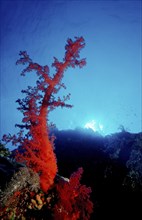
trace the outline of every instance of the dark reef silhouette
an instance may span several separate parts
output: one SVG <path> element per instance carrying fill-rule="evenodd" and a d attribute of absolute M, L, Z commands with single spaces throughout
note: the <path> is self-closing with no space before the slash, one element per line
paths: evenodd
<path fill-rule="evenodd" d="M 101 220 L 104 219 L 121 219 L 126 218 L 139 219 L 139 216 L 142 216 L 142 211 L 141 207 L 142 201 L 142 133 L 133 134 L 126 131 L 124 131 L 105 136 L 100 135 L 99 133 L 95 133 L 91 130 L 83 129 L 78 129 L 72 130 L 63 130 L 59 131 L 58 129 L 51 130 L 50 134 L 54 134 L 56 138 L 54 142 L 55 152 L 57 156 L 57 163 L 60 175 L 68 178 L 74 170 L 78 170 L 78 167 L 83 167 L 84 171 L 84 174 L 82 178 L 82 183 L 91 187 L 92 191 L 91 198 L 94 204 L 94 212 L 91 216 L 91 219 Z M 8 163 L 2 161 L 1 157 L 1 163 L 7 164 L 7 171 L 10 166 Z M 1 185 L 3 184 L 4 178 L 1 178 Z M 9 175 L 12 175 L 12 168 L 10 170 Z M 11 157 L 13 157 L 15 151 L 13 151 Z"/>
<path fill-rule="evenodd" d="M 139 219 L 139 216 L 142 216 L 142 211 L 141 207 L 142 201 L 142 133 L 134 134 L 124 131 L 102 137 L 99 133 L 95 133 L 91 130 L 82 129 L 70 130 L 64 130 L 60 131 L 56 129 L 52 132 L 56 135 L 55 146 L 55 150 L 57 157 L 58 168 L 61 175 L 68 177 L 77 167 L 83 167 L 84 171 L 82 182 L 91 187 L 92 191 L 91 198 L 94 204 L 94 213 L 91 218 L 99 220 L 106 219 L 128 219 L 129 215 L 133 219 Z"/>

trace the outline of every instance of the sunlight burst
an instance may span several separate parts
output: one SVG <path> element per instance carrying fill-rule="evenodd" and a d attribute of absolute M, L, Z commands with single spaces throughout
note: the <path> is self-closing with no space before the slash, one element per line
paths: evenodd
<path fill-rule="evenodd" d="M 95 132 L 99 131 L 98 132 L 104 131 L 103 130 L 103 125 L 99 123 L 95 123 L 97 122 L 94 120 L 91 121 L 86 123 L 84 127 L 88 129 L 91 129 Z"/>

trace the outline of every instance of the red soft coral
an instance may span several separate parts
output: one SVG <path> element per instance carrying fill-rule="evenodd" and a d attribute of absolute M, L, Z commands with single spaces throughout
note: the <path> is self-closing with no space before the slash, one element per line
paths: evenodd
<path fill-rule="evenodd" d="M 36 63 L 34 63 L 27 53 L 26 51 L 20 52 L 20 58 L 17 62 L 17 64 L 23 64 L 28 66 L 22 71 L 21 75 L 25 76 L 27 72 L 35 71 L 38 77 L 35 87 L 28 86 L 27 90 L 21 90 L 26 96 L 25 98 L 17 100 L 19 106 L 18 110 L 20 110 L 23 114 L 23 124 L 19 125 L 19 124 L 15 125 L 20 128 L 20 132 L 16 135 L 12 136 L 4 136 L 3 140 L 8 141 L 12 141 L 12 144 L 20 147 L 20 151 L 18 151 L 16 157 L 18 161 L 23 162 L 29 167 L 39 174 L 40 176 L 41 187 L 43 191 L 47 191 L 53 183 L 57 172 L 57 168 L 56 157 L 54 153 L 53 147 L 53 143 L 49 135 L 49 131 L 48 118 L 49 112 L 57 107 L 73 107 L 65 102 L 70 96 L 63 97 L 63 99 L 59 98 L 55 99 L 55 95 L 62 87 L 65 88 L 64 84 L 61 83 L 65 70 L 69 67 L 73 67 L 77 66 L 81 67 L 86 64 L 85 59 L 79 60 L 79 54 L 80 50 L 84 47 L 85 43 L 83 38 L 81 36 L 80 38 L 76 37 L 74 41 L 70 39 L 67 40 L 67 44 L 65 47 L 65 56 L 62 62 L 60 62 L 55 57 L 52 66 L 56 68 L 56 72 L 52 77 L 49 73 L 49 66 L 42 66 Z M 25 134 L 25 128 L 28 131 Z"/>
<path fill-rule="evenodd" d="M 58 199 L 58 203 L 55 205 L 54 210 L 54 219 L 63 220 L 74 220 L 81 219 L 86 220 L 90 219 L 90 215 L 93 211 L 93 204 L 90 200 L 90 198 L 91 188 L 80 184 L 80 179 L 83 172 L 83 169 L 79 167 L 78 171 L 72 174 L 69 180 L 69 182 L 62 180 L 61 179 L 57 185 Z"/>

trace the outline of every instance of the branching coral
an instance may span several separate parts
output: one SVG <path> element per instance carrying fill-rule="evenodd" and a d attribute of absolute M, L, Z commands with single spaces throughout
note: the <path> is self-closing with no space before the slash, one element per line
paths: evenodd
<path fill-rule="evenodd" d="M 56 157 L 53 150 L 53 139 L 49 137 L 49 125 L 47 124 L 49 112 L 57 107 L 73 107 L 69 104 L 65 104 L 66 100 L 68 100 L 70 96 L 68 95 L 62 99 L 60 97 L 56 98 L 55 96 L 61 88 L 65 88 L 65 85 L 61 81 L 64 75 L 65 70 L 69 67 L 73 67 L 77 66 L 82 67 L 86 64 L 85 58 L 80 60 L 79 52 L 85 45 L 84 40 L 81 36 L 80 38 L 76 37 L 74 41 L 68 38 L 65 48 L 65 55 L 62 62 L 59 62 L 57 58 L 54 57 L 54 61 L 52 65 L 56 70 L 56 72 L 52 77 L 49 73 L 49 66 L 42 66 L 32 61 L 26 51 L 20 52 L 20 58 L 17 62 L 17 64 L 22 64 L 28 66 L 22 71 L 21 75 L 25 76 L 27 72 L 35 71 L 39 79 L 36 82 L 36 86 L 32 87 L 30 86 L 25 90 L 21 91 L 27 96 L 22 99 L 18 99 L 17 101 L 19 105 L 18 109 L 23 113 L 22 125 L 16 124 L 20 128 L 20 132 L 16 135 L 12 136 L 8 135 L 9 136 L 3 135 L 3 141 L 7 142 L 12 140 L 12 144 L 20 148 L 20 152 L 17 151 L 17 161 L 25 163 L 27 167 L 31 168 L 34 172 L 38 173 L 40 177 L 40 182 L 42 190 L 46 192 L 50 187 L 53 183 L 58 169 L 57 168 Z M 25 135 L 25 128 L 28 131 Z"/>
<path fill-rule="evenodd" d="M 81 185 L 80 182 L 81 176 L 83 172 L 83 168 L 79 168 L 77 172 L 73 173 L 70 178 L 69 181 L 66 181 L 60 180 L 58 184 L 57 185 L 58 199 L 58 203 L 55 205 L 54 210 L 54 219 L 63 220 L 70 220 L 70 219 L 74 220 L 81 219 L 86 220 L 90 219 L 90 214 L 92 213 L 93 209 L 93 204 L 90 200 L 91 187 L 90 189 L 88 186 L 88 189 L 85 185 Z"/>

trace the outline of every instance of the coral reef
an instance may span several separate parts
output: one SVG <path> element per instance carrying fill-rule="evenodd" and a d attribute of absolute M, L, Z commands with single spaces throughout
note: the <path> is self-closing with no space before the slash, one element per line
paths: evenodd
<path fill-rule="evenodd" d="M 15 135 L 4 135 L 2 141 L 6 144 L 10 142 L 17 147 L 16 154 L 16 161 L 21 163 L 26 167 L 22 167 L 15 173 L 5 189 L 1 193 L 1 197 L 0 199 L 2 204 L 0 217 L 3 219 L 51 219 L 55 220 L 60 219 L 68 220 L 70 219 L 74 220 L 81 219 L 88 220 L 93 209 L 93 205 L 90 199 L 91 190 L 84 185 L 80 185 L 80 180 L 83 170 L 79 169 L 76 173 L 73 174 L 68 182 L 63 178 L 56 178 L 58 170 L 56 158 L 54 151 L 54 136 L 49 134 L 50 126 L 48 120 L 49 113 L 57 107 L 65 107 L 70 108 L 73 106 L 65 102 L 70 99 L 70 94 L 62 98 L 55 96 L 61 88 L 66 88 L 64 84 L 61 82 L 65 72 L 68 67 L 83 67 L 86 63 L 85 59 L 80 59 L 79 52 L 85 45 L 83 37 L 75 37 L 75 40 L 68 39 L 65 48 L 65 55 L 61 63 L 55 56 L 52 65 L 56 70 L 56 74 L 50 75 L 49 66 L 42 66 L 32 61 L 26 51 L 20 51 L 20 59 L 15 63 L 18 64 L 27 65 L 20 75 L 24 76 L 28 73 L 33 71 L 37 73 L 38 79 L 34 87 L 28 86 L 27 90 L 21 90 L 25 97 L 16 101 L 19 105 L 18 110 L 22 112 L 23 116 L 22 124 L 15 124 L 21 130 Z"/>

